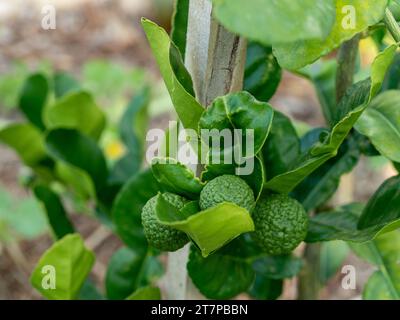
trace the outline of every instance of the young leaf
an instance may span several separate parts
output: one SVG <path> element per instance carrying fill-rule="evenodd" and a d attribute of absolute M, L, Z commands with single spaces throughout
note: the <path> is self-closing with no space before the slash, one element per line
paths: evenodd
<path fill-rule="evenodd" d="M 335 17 L 335 8 L 333 0 L 324 1 L 312 0 L 304 0 L 300 2 L 295 2 L 291 0 L 282 0 L 278 1 L 270 0 L 254 0 L 248 3 L 244 7 L 242 2 L 238 1 L 224 0 L 212 0 L 214 15 L 226 28 L 232 32 L 237 33 L 252 40 L 258 41 L 266 45 L 270 45 L 276 43 L 284 43 L 307 39 L 325 39 L 328 35 L 334 23 Z"/>
<path fill-rule="evenodd" d="M 42 113 L 44 109 L 47 99 L 49 91 L 49 85 L 47 80 L 45 76 L 41 74 L 35 74 L 27 78 L 21 92 L 19 102 L 19 106 L 20 110 L 24 113 L 26 117 L 33 125 L 42 130 L 46 129 L 45 128 L 42 117 Z"/>
<path fill-rule="evenodd" d="M 19 124 L 13 124 L 8 126 L 0 131 L 0 141 L 16 151 L 24 163 L 29 166 L 35 166 L 47 158 L 44 141 L 44 138 L 41 132 L 35 127 L 31 124 L 25 123 Z"/>
<path fill-rule="evenodd" d="M 110 261 L 107 271 L 105 283 L 106 286 L 107 298 L 113 300 L 129 299 L 128 297 L 135 291 L 141 287 L 151 284 L 151 281 L 160 275 L 162 268 L 160 264 L 156 258 L 149 255 L 148 252 L 141 250 L 136 250 L 124 247 L 115 252 Z"/>
<path fill-rule="evenodd" d="M 158 287 L 146 286 L 148 287 L 143 287 L 138 289 L 128 297 L 127 296 L 126 300 L 161 300 L 161 292 L 159 288 Z"/>
<path fill-rule="evenodd" d="M 274 117 L 270 133 L 262 150 L 265 167 L 269 169 L 266 172 L 268 180 L 276 176 L 289 170 L 292 166 L 294 162 L 300 155 L 300 141 L 297 135 L 296 131 L 289 118 L 277 111 L 274 111 Z"/>
<path fill-rule="evenodd" d="M 211 130 L 216 129 L 221 131 L 227 128 L 233 132 L 234 129 L 241 129 L 241 141 L 243 145 L 246 141 L 246 135 L 253 134 L 254 138 L 254 147 L 250 154 L 246 154 L 246 157 L 251 157 L 255 155 L 260 151 L 264 144 L 271 128 L 274 112 L 271 106 L 267 103 L 257 101 L 251 94 L 244 92 L 229 94 L 225 96 L 215 99 L 211 106 L 204 112 L 200 120 L 199 125 L 200 130 Z M 210 142 L 205 141 L 207 145 Z M 253 130 L 252 134 L 249 130 Z"/>
<path fill-rule="evenodd" d="M 391 90 L 383 93 L 376 97 L 357 122 L 355 128 L 361 133 L 369 138 L 377 150 L 383 155 L 393 161 L 400 162 L 400 91 Z"/>
<path fill-rule="evenodd" d="M 39 185 L 35 186 L 33 190 L 36 198 L 41 202 L 44 208 L 48 218 L 48 221 L 57 239 L 61 239 L 68 234 L 71 234 L 75 232 L 74 227 L 68 217 L 68 216 L 60 199 L 59 196 L 46 186 Z"/>
<path fill-rule="evenodd" d="M 187 84 L 183 84 L 178 80 L 172 65 L 170 52 L 171 48 L 171 42 L 169 37 L 165 30 L 148 20 L 142 18 L 142 25 L 144 29 L 151 46 L 162 76 L 169 92 L 176 111 L 184 127 L 188 129 L 198 130 L 198 122 L 204 110 L 202 106 L 198 103 L 191 93 L 187 92 Z M 182 61 L 175 61 L 175 70 L 177 63 L 180 67 L 180 70 L 184 68 Z"/>
<path fill-rule="evenodd" d="M 102 152 L 94 140 L 80 133 L 79 131 L 67 129 L 57 129 L 49 132 L 46 138 L 46 147 L 50 155 L 57 160 L 62 161 L 87 172 L 92 179 L 97 191 L 101 190 L 105 186 L 108 173 L 107 165 L 104 156 Z"/>
<path fill-rule="evenodd" d="M 187 268 L 191 279 L 196 286 L 203 295 L 210 299 L 229 299 L 234 297 L 239 294 L 248 290 L 254 280 L 255 273 L 251 266 L 243 256 L 245 252 L 240 255 L 238 255 L 231 245 L 223 249 L 206 258 L 202 257 L 198 249 L 193 246 L 191 248 Z"/>
<path fill-rule="evenodd" d="M 117 229 L 117 233 L 128 247 L 135 248 L 141 247 L 146 248 L 147 246 L 147 241 L 144 235 L 141 219 L 141 215 L 142 209 L 146 202 L 161 190 L 150 169 L 148 169 L 138 173 L 127 182 L 117 196 L 112 209 L 112 217 Z"/>
<path fill-rule="evenodd" d="M 105 116 L 95 102 L 93 98 L 89 93 L 83 92 L 75 92 L 77 93 L 72 93 L 64 97 L 53 105 L 46 109 L 44 115 L 44 120 L 47 129 L 51 130 L 58 129 L 75 129 L 97 140 L 100 136 L 105 126 Z"/>
<path fill-rule="evenodd" d="M 174 12 L 172 20 L 172 25 L 171 38 L 172 42 L 176 45 L 180 52 L 182 57 L 185 57 L 188 20 L 189 10 L 189 1 L 185 0 L 174 0 Z"/>
<path fill-rule="evenodd" d="M 291 70 L 297 70 L 315 61 L 319 58 L 329 53 L 341 45 L 344 41 L 349 40 L 359 33 L 371 26 L 376 24 L 383 19 L 388 0 L 335 0 L 336 4 L 336 21 L 331 32 L 327 38 L 322 38 L 315 40 L 296 41 L 291 43 L 280 43 L 274 46 L 274 53 L 282 67 Z"/>
<path fill-rule="evenodd" d="M 282 71 L 275 57 L 273 56 L 271 47 L 265 47 L 255 42 L 249 42 L 247 49 L 247 53 L 246 66 L 244 80 L 244 89 L 253 95 L 258 100 L 267 102 L 273 96 L 277 89 L 281 80 L 282 75 Z"/>
<path fill-rule="evenodd" d="M 31 276 L 31 284 L 45 297 L 52 300 L 72 300 L 76 298 L 95 261 L 95 257 L 92 251 L 87 250 L 82 239 L 78 233 L 66 236 L 57 242 L 49 249 L 45 252 L 36 266 Z"/>
<path fill-rule="evenodd" d="M 225 202 L 219 205 L 193 215 L 185 216 L 176 208 L 171 204 L 160 194 L 157 199 L 156 209 L 156 213 L 159 220 L 163 224 L 184 232 L 195 242 L 204 257 L 206 257 L 218 249 L 222 247 L 243 233 L 253 231 L 254 229 L 254 224 L 247 210 L 232 203 Z"/>
<path fill-rule="evenodd" d="M 397 45 L 392 45 L 376 57 L 372 65 L 370 85 L 368 80 L 359 84 L 352 86 L 342 102 L 348 111 L 346 115 L 338 121 L 332 129 L 330 134 L 326 137 L 324 141 L 313 146 L 308 152 L 298 159 L 296 167 L 291 170 L 277 176 L 266 182 L 265 187 L 266 188 L 279 193 L 289 193 L 301 182 L 309 175 L 317 169 L 328 160 L 336 156 L 339 148 L 356 122 L 369 104 L 379 91 L 386 73 L 392 61 L 397 49 Z M 354 104 L 356 100 L 357 104 Z"/>
<path fill-rule="evenodd" d="M 197 199 L 204 185 L 199 179 L 195 177 L 194 173 L 188 168 L 184 165 L 171 158 L 161 159 L 162 158 L 157 158 L 153 159 L 152 166 L 152 171 L 154 176 L 157 180 L 161 186 L 163 186 L 165 190 L 173 193 L 181 195 L 188 198 Z"/>
<path fill-rule="evenodd" d="M 69 73 L 63 72 L 59 72 L 54 75 L 54 89 L 56 97 L 56 98 L 60 98 L 64 96 L 73 92 L 78 91 L 80 90 L 80 86 L 76 79 L 71 75 Z"/>

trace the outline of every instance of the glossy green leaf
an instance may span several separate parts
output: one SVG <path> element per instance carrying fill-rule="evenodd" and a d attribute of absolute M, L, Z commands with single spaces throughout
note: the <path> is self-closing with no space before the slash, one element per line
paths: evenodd
<path fill-rule="evenodd" d="M 172 20 L 172 24 L 171 39 L 173 43 L 177 46 L 180 52 L 182 57 L 185 57 L 186 47 L 187 29 L 188 25 L 189 5 L 189 1 L 185 0 L 174 0 L 174 12 Z"/>
<path fill-rule="evenodd" d="M 198 198 L 201 191 L 204 185 L 194 174 L 189 168 L 182 164 L 171 158 L 154 158 L 152 164 L 152 171 L 154 176 L 160 185 L 167 191 L 177 194 L 181 195 L 188 198 L 194 199 Z"/>
<path fill-rule="evenodd" d="M 33 190 L 36 198 L 40 201 L 47 215 L 48 221 L 57 239 L 61 239 L 68 234 L 71 234 L 75 232 L 74 227 L 68 217 L 68 216 L 60 199 L 59 196 L 46 186 L 39 185 L 35 186 Z"/>
<path fill-rule="evenodd" d="M 254 0 L 248 3 L 244 7 L 242 2 L 238 1 L 224 0 L 212 0 L 213 4 L 214 16 L 230 31 L 242 35 L 247 38 L 258 41 L 266 45 L 277 43 L 284 43 L 307 39 L 324 39 L 329 33 L 334 23 L 335 17 L 335 8 L 333 0 L 322 1 L 314 0 L 304 0 L 300 2 L 295 2 L 291 0 L 282 0 L 278 1 L 270 0 Z"/>
<path fill-rule="evenodd" d="M 340 147 L 337 156 L 329 160 L 324 164 L 312 173 L 293 190 L 292 196 L 302 203 L 303 207 L 308 211 L 314 209 L 327 202 L 335 193 L 339 186 L 340 182 L 341 176 L 351 171 L 359 161 L 360 153 L 356 138 L 351 136 Z"/>
<path fill-rule="evenodd" d="M 49 132 L 46 138 L 46 147 L 50 155 L 57 160 L 65 162 L 86 172 L 90 176 L 93 181 L 97 191 L 101 190 L 105 186 L 108 173 L 107 165 L 104 156 L 102 152 L 94 140 L 80 133 L 79 131 L 67 129 L 57 129 Z"/>
<path fill-rule="evenodd" d="M 396 53 L 394 60 L 386 75 L 385 80 L 382 86 L 382 91 L 392 90 L 396 90 L 400 89 L 400 75 L 399 77 L 400 71 L 400 54 Z M 399 4 L 399 8 L 400 10 L 400 6 Z"/>
<path fill-rule="evenodd" d="M 346 242 L 342 241 L 329 241 L 321 244 L 320 261 L 320 268 L 319 275 L 321 283 L 325 284 L 328 280 L 336 274 L 349 254 L 350 249 Z"/>
<path fill-rule="evenodd" d="M 393 161 L 400 162 L 400 91 L 391 90 L 383 93 L 376 97 L 357 122 L 355 128 L 361 133 L 369 138 L 377 150 L 383 155 Z"/>
<path fill-rule="evenodd" d="M 106 285 L 107 298 L 114 300 L 119 300 L 128 298 L 132 293 L 142 287 L 148 285 L 160 275 L 161 267 L 156 258 L 149 255 L 148 251 L 143 251 L 142 248 L 135 250 L 124 247 L 118 250 L 111 258 L 107 271 L 105 283 Z"/>
<path fill-rule="evenodd" d="M 358 228 L 361 230 L 378 225 L 384 225 L 400 219 L 400 176 L 396 176 L 385 181 L 379 188 L 369 201 L 358 222 Z"/>
<path fill-rule="evenodd" d="M 31 166 L 36 166 L 47 157 L 44 142 L 44 138 L 41 132 L 35 127 L 31 124 L 25 123 L 21 123 L 19 124 L 13 124 L 6 127 L 0 131 L 0 141 L 16 151 L 19 156 L 26 165 Z"/>
<path fill-rule="evenodd" d="M 232 203 L 225 202 L 212 208 L 205 210 L 193 215 L 187 216 L 183 215 L 178 209 L 171 204 L 160 194 L 157 199 L 156 212 L 158 218 L 162 224 L 169 226 L 184 232 L 194 241 L 204 257 L 206 257 L 242 234 L 254 230 L 254 224 L 248 211 Z"/>
<path fill-rule="evenodd" d="M 142 18 L 142 25 L 144 29 L 151 46 L 162 76 L 169 92 L 176 111 L 181 121 L 186 129 L 198 130 L 198 122 L 204 110 L 203 108 L 187 90 L 187 84 L 182 84 L 178 79 L 175 73 L 176 65 L 173 69 L 170 54 L 171 42 L 169 37 L 165 30 L 148 20 Z M 179 64 L 181 69 L 185 68 L 182 61 L 175 61 L 175 64 Z"/>
<path fill-rule="evenodd" d="M 372 300 L 387 299 L 400 300 L 400 265 L 399 267 L 400 252 L 399 248 L 400 242 L 400 231 L 396 230 L 387 234 L 379 236 L 375 240 L 362 245 L 369 256 L 369 261 L 372 261 L 378 268 L 378 273 L 373 274 L 364 289 L 363 298 Z"/>
<path fill-rule="evenodd" d="M 49 91 L 49 86 L 48 81 L 44 75 L 40 74 L 34 74 L 27 78 L 20 94 L 19 103 L 19 108 L 25 115 L 28 120 L 39 129 L 44 130 L 45 127 L 43 122 L 42 115 L 48 97 Z"/>
<path fill-rule="evenodd" d="M 277 44 L 274 48 L 274 53 L 282 67 L 291 70 L 297 70 L 315 61 L 319 58 L 329 53 L 338 47 L 345 41 L 350 39 L 370 26 L 375 25 L 383 19 L 388 0 L 336 0 L 336 20 L 332 30 L 327 38 L 316 40 L 296 41 L 291 43 Z"/>
<path fill-rule="evenodd" d="M 80 86 L 78 82 L 73 76 L 66 72 L 59 72 L 54 75 L 54 89 L 56 97 L 56 98 L 60 98 L 64 96 L 73 92 L 78 91 L 80 90 Z"/>
<path fill-rule="evenodd" d="M 267 102 L 275 93 L 280 83 L 282 76 L 282 71 L 276 59 L 272 53 L 272 48 L 263 46 L 254 42 L 249 42 L 247 49 L 247 54 L 244 81 L 244 89 L 253 95 L 258 100 Z"/>
<path fill-rule="evenodd" d="M 232 140 L 230 148 L 234 148 L 237 145 L 244 145 L 246 142 L 246 135 L 252 135 L 254 138 L 254 148 L 246 147 L 242 148 L 251 150 L 243 150 L 245 157 L 251 157 L 255 155 L 260 151 L 264 144 L 271 128 L 274 112 L 271 106 L 267 103 L 258 101 L 250 94 L 245 91 L 231 94 L 215 99 L 211 106 L 203 113 L 199 123 L 200 130 L 213 130 L 217 129 L 222 135 L 222 130 L 228 129 L 232 132 L 231 136 Z M 235 141 L 234 137 L 237 133 L 233 133 L 233 129 L 241 129 L 240 136 L 236 138 L 242 141 Z M 210 141 L 204 141 L 208 146 Z M 227 150 L 221 150 L 222 153 Z M 210 151 L 213 152 L 212 147 Z M 202 138 L 204 139 L 203 133 Z"/>
<path fill-rule="evenodd" d="M 99 138 L 105 126 L 105 116 L 95 102 L 92 96 L 86 92 L 75 92 L 68 95 L 59 100 L 53 105 L 45 109 L 44 120 L 47 129 L 51 130 L 56 129 L 75 129 L 95 139 Z"/>
<path fill-rule="evenodd" d="M 250 296 L 256 299 L 263 300 L 276 300 L 282 295 L 283 291 L 283 280 L 274 280 L 257 273 L 255 279 L 251 287 L 248 292 Z"/>
<path fill-rule="evenodd" d="M 34 288 L 38 290 L 42 295 L 48 299 L 55 300 L 72 300 L 76 298 L 95 261 L 95 257 L 92 251 L 87 250 L 82 239 L 78 233 L 66 236 L 57 242 L 49 249 L 42 256 L 35 268 L 31 276 L 31 282 Z M 52 284 L 51 277 L 55 276 L 55 288 L 51 289 L 50 285 Z"/>
<path fill-rule="evenodd" d="M 258 275 L 261 275 L 270 279 L 277 280 L 288 278 L 292 278 L 298 274 L 303 266 L 303 262 L 302 259 L 292 256 L 267 256 L 262 258 L 255 260 L 253 264 L 253 268 Z"/>
<path fill-rule="evenodd" d="M 277 111 L 274 111 L 274 117 L 270 133 L 262 150 L 263 158 L 265 166 L 267 169 L 266 174 L 268 179 L 270 179 L 289 170 L 292 166 L 294 162 L 300 155 L 300 141 L 295 129 L 290 119 L 283 114 Z"/>
<path fill-rule="evenodd" d="M 381 235 L 394 230 L 400 227 L 400 219 L 396 219 L 386 223 L 372 226 L 361 230 L 357 228 L 358 221 L 362 210 L 362 206 L 358 205 L 338 208 L 332 212 L 321 213 L 310 219 L 308 234 L 305 241 L 311 243 L 316 242 L 338 240 L 342 240 L 352 242 L 357 242 L 361 243 L 370 241 Z"/>
<path fill-rule="evenodd" d="M 117 233 L 128 247 L 134 248 L 143 247 L 145 250 L 147 246 L 147 241 L 144 235 L 143 228 L 141 221 L 141 215 L 142 209 L 146 202 L 161 190 L 150 169 L 138 173 L 127 182 L 119 193 L 115 200 L 112 210 L 112 217 L 117 229 Z"/>
<path fill-rule="evenodd" d="M 128 297 L 127 296 L 126 300 L 161 300 L 161 292 L 159 288 L 158 287 L 146 286 L 148 287 L 143 287 L 138 289 Z"/>
<path fill-rule="evenodd" d="M 223 249 L 206 258 L 202 257 L 198 249 L 193 246 L 191 248 L 187 267 L 189 275 L 195 285 L 203 295 L 210 299 L 230 299 L 249 289 L 255 277 L 255 273 L 251 266 L 242 255 L 237 253 L 235 249 L 231 245 Z"/>
<path fill-rule="evenodd" d="M 349 90 L 342 102 L 344 107 L 348 112 L 333 127 L 329 135 L 325 138 L 323 142 L 320 142 L 315 145 L 298 159 L 296 167 L 285 173 L 281 174 L 266 182 L 265 187 L 266 188 L 279 193 L 289 193 L 302 181 L 313 172 L 330 159 L 336 156 L 339 148 L 349 133 L 356 122 L 380 89 L 386 73 L 392 61 L 397 48 L 397 45 L 392 45 L 376 57 L 372 65 L 370 85 L 369 80 L 353 85 Z"/>
<path fill-rule="evenodd" d="M 96 300 L 104 300 L 104 296 L 100 293 L 98 289 L 92 280 L 89 277 L 84 283 L 81 289 L 77 298 L 79 300 L 91 301 Z"/>

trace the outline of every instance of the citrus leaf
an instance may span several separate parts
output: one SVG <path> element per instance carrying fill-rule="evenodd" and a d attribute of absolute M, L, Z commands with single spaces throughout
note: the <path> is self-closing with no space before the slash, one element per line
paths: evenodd
<path fill-rule="evenodd" d="M 41 202 L 46 213 L 48 218 L 48 221 L 57 239 L 61 239 L 68 234 L 71 234 L 75 232 L 74 227 L 68 217 L 68 216 L 60 199 L 59 196 L 46 186 L 39 185 L 35 186 L 33 190 L 36 198 Z"/>
<path fill-rule="evenodd" d="M 138 173 L 127 182 L 118 194 L 115 200 L 112 210 L 112 217 L 117 229 L 117 233 L 128 247 L 134 248 L 143 247 L 145 250 L 147 246 L 147 241 L 145 237 L 141 220 L 141 213 L 143 207 L 149 199 L 156 195 L 160 188 L 152 173 L 151 168 Z"/>
<path fill-rule="evenodd" d="M 75 129 L 95 139 L 99 138 L 105 126 L 105 116 L 95 102 L 92 96 L 86 92 L 74 92 L 65 96 L 54 104 L 46 109 L 44 115 L 44 120 L 47 129 L 51 130 L 56 129 Z"/>
<path fill-rule="evenodd" d="M 26 165 L 31 166 L 36 166 L 42 161 L 47 158 L 43 134 L 35 127 L 31 124 L 27 123 L 21 123 L 19 124 L 13 124 L 6 127 L 0 131 L 0 141 L 16 151 L 19 156 Z"/>
<path fill-rule="evenodd" d="M 254 229 L 254 224 L 247 210 L 232 203 L 225 202 L 212 208 L 205 210 L 193 215 L 185 216 L 175 207 L 171 204 L 160 194 L 157 199 L 156 212 L 159 221 L 163 224 L 184 232 L 194 241 L 200 250 L 203 256 L 206 257 L 212 253 L 225 245 L 243 233 L 253 231 Z"/>
<path fill-rule="evenodd" d="M 392 45 L 376 57 L 372 65 L 370 80 L 366 80 L 351 87 L 341 103 L 345 106 L 339 109 L 345 109 L 347 112 L 333 127 L 329 135 L 321 142 L 319 142 L 299 158 L 295 167 L 285 173 L 279 175 L 266 182 L 265 188 L 280 193 L 289 193 L 302 181 L 313 172 L 330 159 L 336 156 L 340 146 L 343 142 L 359 118 L 379 91 L 385 76 L 386 72 L 390 65 L 397 49 L 397 45 Z"/>
<path fill-rule="evenodd" d="M 389 289 L 386 283 L 386 279 L 384 275 L 381 271 L 375 271 L 372 275 L 368 280 L 364 288 L 362 295 L 363 300 L 392 300 L 397 298 L 391 294 Z"/>
<path fill-rule="evenodd" d="M 321 245 L 320 260 L 320 270 L 319 275 L 321 283 L 325 284 L 332 277 L 336 274 L 349 254 L 350 249 L 346 242 L 342 241 L 331 241 L 327 242 L 323 242 Z"/>
<path fill-rule="evenodd" d="M 194 173 L 188 168 L 184 165 L 171 158 L 155 158 L 152 162 L 152 171 L 154 176 L 160 185 L 167 191 L 184 196 L 185 197 L 193 199 L 198 198 L 199 195 L 204 185 L 199 179 L 195 177 Z"/>
<path fill-rule="evenodd" d="M 303 266 L 303 262 L 301 258 L 293 257 L 295 256 L 268 256 L 258 259 L 253 262 L 253 268 L 257 274 L 274 280 L 279 280 L 287 278 L 291 278 L 297 275 L 300 271 Z"/>
<path fill-rule="evenodd" d="M 31 276 L 31 284 L 45 297 L 52 300 L 72 300 L 76 298 L 94 263 L 95 259 L 94 253 L 86 248 L 82 239 L 79 234 L 72 234 L 66 236 L 57 242 L 42 255 Z M 52 271 L 54 271 L 55 281 L 55 289 L 46 288 L 51 282 Z"/>
<path fill-rule="evenodd" d="M 388 0 L 336 0 L 336 20 L 332 30 L 328 37 L 314 40 L 296 41 L 289 43 L 281 43 L 274 46 L 274 53 L 282 67 L 291 70 L 297 70 L 315 61 L 319 58 L 329 53 L 341 45 L 345 41 L 349 40 L 359 33 L 371 26 L 376 24 L 383 19 L 388 2 Z"/>
<path fill-rule="evenodd" d="M 255 277 L 255 273 L 251 266 L 243 256 L 238 255 L 231 245 L 223 249 L 206 258 L 202 257 L 198 249 L 193 246 L 191 248 L 187 268 L 190 277 L 195 285 L 203 295 L 210 299 L 230 299 L 249 289 Z"/>
<path fill-rule="evenodd" d="M 262 300 L 275 300 L 279 298 L 283 292 L 283 280 L 274 280 L 259 274 L 256 275 L 254 282 L 248 292 L 251 296 L 257 299 Z"/>
<path fill-rule="evenodd" d="M 247 47 L 247 54 L 244 81 L 244 89 L 253 95 L 258 100 L 267 102 L 275 93 L 278 87 L 282 77 L 282 71 L 275 57 L 273 56 L 271 47 L 266 47 L 254 42 L 250 42 Z"/>
<path fill-rule="evenodd" d="M 49 86 L 47 78 L 41 74 L 33 74 L 26 80 L 21 91 L 19 101 L 19 106 L 20 110 L 24 113 L 26 117 L 33 125 L 42 130 L 46 129 L 45 128 L 42 117 L 43 110 L 44 110 L 49 92 Z"/>
<path fill-rule="evenodd" d="M 245 91 L 231 94 L 215 99 L 211 106 L 204 112 L 200 119 L 199 126 L 204 140 L 203 130 L 217 130 L 222 134 L 222 130 L 228 129 L 232 132 L 231 136 L 232 140 L 231 145 L 233 149 L 238 144 L 244 145 L 249 135 L 254 136 L 254 146 L 252 150 L 248 147 L 245 153 L 245 158 L 255 156 L 260 151 L 264 144 L 271 128 L 274 112 L 271 106 L 267 103 L 258 101 L 250 94 Z M 238 129 L 242 131 L 237 134 L 233 129 Z M 213 153 L 212 144 L 209 151 Z M 235 138 L 240 139 L 242 141 L 235 141 Z M 208 145 L 210 141 L 203 141 Z M 219 152 L 226 152 L 226 149 Z"/>
<path fill-rule="evenodd" d="M 142 25 L 144 29 L 151 46 L 158 65 L 176 111 L 181 121 L 186 129 L 198 130 L 198 122 L 204 110 L 202 107 L 188 90 L 189 84 L 180 82 L 175 73 L 178 66 L 181 71 L 184 67 L 182 61 L 171 61 L 171 47 L 179 52 L 173 45 L 166 31 L 149 20 L 142 19 Z"/>
<path fill-rule="evenodd" d="M 106 275 L 105 285 L 106 285 L 107 298 L 113 300 L 129 299 L 128 297 L 135 291 L 144 286 L 148 285 L 159 276 L 162 271 L 162 267 L 156 258 L 152 256 L 141 248 L 137 250 L 130 248 L 123 247 L 113 254 L 110 260 Z"/>
<path fill-rule="evenodd" d="M 174 0 L 174 11 L 172 21 L 171 41 L 177 46 L 180 52 L 182 57 L 185 57 L 188 20 L 189 10 L 189 1 L 185 0 Z"/>
<path fill-rule="evenodd" d="M 258 41 L 266 45 L 269 45 L 274 43 L 289 42 L 306 39 L 324 39 L 329 33 L 334 23 L 335 17 L 335 8 L 333 0 L 322 1 L 314 0 L 304 0 L 300 2 L 294 2 L 290 0 L 282 0 L 278 1 L 270 0 L 254 0 L 248 3 L 244 7 L 242 2 L 238 1 L 224 0 L 212 0 L 214 15 L 226 28 L 232 32 L 240 34 L 249 39 Z"/>
<path fill-rule="evenodd" d="M 108 173 L 107 165 L 104 156 L 102 152 L 94 140 L 84 135 L 77 130 L 63 129 L 57 129 L 49 132 L 46 138 L 46 147 L 50 155 L 57 160 L 65 162 L 86 172 L 92 179 L 97 191 L 100 191 L 106 184 Z"/>
<path fill-rule="evenodd" d="M 376 149 L 383 155 L 393 161 L 400 162 L 400 91 L 390 90 L 392 91 L 387 91 L 377 96 L 356 123 L 355 128 L 361 133 L 369 138 Z"/>
<path fill-rule="evenodd" d="M 54 89 L 56 97 L 56 98 L 60 98 L 64 96 L 73 92 L 78 91 L 80 90 L 80 86 L 78 82 L 73 76 L 66 72 L 59 72 L 54 75 Z"/>

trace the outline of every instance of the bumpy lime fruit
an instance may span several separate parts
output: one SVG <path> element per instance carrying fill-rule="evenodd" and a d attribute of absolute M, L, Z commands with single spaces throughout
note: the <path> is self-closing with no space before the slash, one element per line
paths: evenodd
<path fill-rule="evenodd" d="M 271 255 L 283 255 L 291 253 L 306 237 L 308 226 L 308 217 L 302 205 L 297 201 L 285 195 L 271 195 L 259 200 L 252 214 L 255 226 L 255 231 L 253 234 L 254 240 L 258 243 L 261 248 Z"/>
<path fill-rule="evenodd" d="M 156 214 L 157 195 L 148 201 L 143 208 L 141 218 L 142 216 L 142 224 L 144 228 L 144 232 L 150 246 L 162 251 L 166 251 L 173 252 L 183 247 L 189 240 L 185 233 L 161 224 L 158 220 Z M 178 209 L 182 209 L 188 200 L 178 195 L 170 193 L 165 193 L 163 197 Z"/>
<path fill-rule="evenodd" d="M 254 195 L 252 190 L 245 181 L 238 177 L 233 175 L 222 175 L 208 182 L 200 193 L 200 201 L 199 203 L 202 211 L 215 206 L 223 202 L 230 202 L 246 209 L 250 212 L 254 209 L 255 203 Z"/>

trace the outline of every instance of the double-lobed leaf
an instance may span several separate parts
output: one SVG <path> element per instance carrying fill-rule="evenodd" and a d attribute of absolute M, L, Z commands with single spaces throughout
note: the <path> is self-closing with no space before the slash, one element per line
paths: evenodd
<path fill-rule="evenodd" d="M 49 249 L 42 256 L 35 268 L 31 276 L 31 283 L 42 295 L 48 299 L 55 300 L 71 300 L 76 299 L 83 284 L 91 270 L 95 260 L 94 253 L 86 248 L 82 239 L 79 234 L 70 234 L 58 241 Z M 51 287 L 55 284 L 54 288 Z"/>
<path fill-rule="evenodd" d="M 254 231 L 254 224 L 249 212 L 247 210 L 232 203 L 225 202 L 206 210 L 196 213 L 196 210 L 179 210 L 165 199 L 163 195 L 159 194 L 157 199 L 156 208 L 157 217 L 162 224 L 169 226 L 173 228 L 184 232 L 190 237 L 200 250 L 204 257 L 208 256 L 242 234 L 247 232 Z"/>
<path fill-rule="evenodd" d="M 359 33 L 371 26 L 376 24 L 383 19 L 388 2 L 388 0 L 335 0 L 336 8 L 336 14 L 335 23 L 328 37 L 319 39 L 309 40 L 292 41 L 289 43 L 279 43 L 274 46 L 274 53 L 282 67 L 291 70 L 297 70 L 315 61 L 319 58 L 329 53 L 341 45 L 344 41 L 349 40 Z"/>
<path fill-rule="evenodd" d="M 171 158 L 155 158 L 152 162 L 152 171 L 154 176 L 161 186 L 167 191 L 192 199 L 198 198 L 200 193 L 203 188 L 204 184 L 195 176 L 193 171 L 192 171 L 184 165 L 175 160 Z"/>

